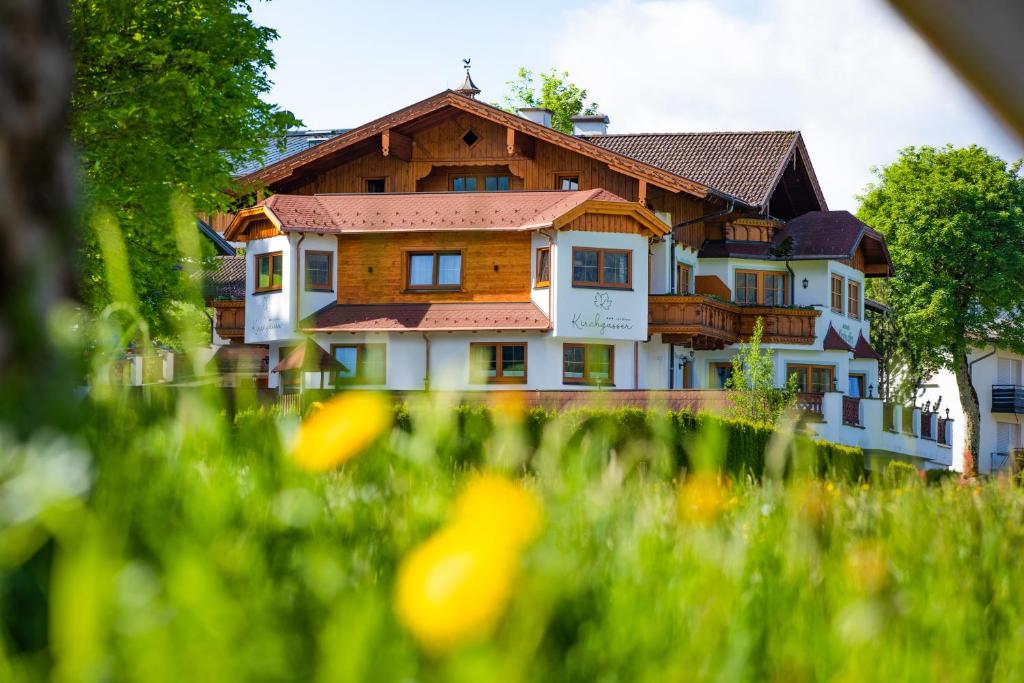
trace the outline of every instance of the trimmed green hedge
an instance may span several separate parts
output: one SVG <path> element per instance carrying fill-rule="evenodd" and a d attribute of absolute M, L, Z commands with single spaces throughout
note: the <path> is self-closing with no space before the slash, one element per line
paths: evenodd
<path fill-rule="evenodd" d="M 563 413 L 538 408 L 525 412 L 524 421 L 528 448 L 533 452 L 539 447 L 545 428 L 557 418 L 561 419 L 568 446 L 577 446 L 587 437 L 606 439 L 608 447 L 622 453 L 639 444 L 649 443 L 668 447 L 673 459 L 673 470 L 692 467 L 696 458 L 701 456 L 701 446 L 719 432 L 724 453 L 713 454 L 722 470 L 735 476 L 751 476 L 758 478 L 764 473 L 769 445 L 776 433 L 771 425 L 686 411 L 645 410 L 637 408 L 569 410 Z M 787 451 L 786 473 L 799 466 L 818 475 L 854 481 L 864 477 L 864 458 L 862 450 L 797 434 L 782 447 Z M 487 442 L 495 433 L 494 417 L 489 407 L 463 404 L 455 407 L 454 428 L 442 439 L 439 453 L 455 467 L 475 466 L 482 462 Z M 396 426 L 407 432 L 413 432 L 414 419 L 404 403 L 395 406 Z"/>

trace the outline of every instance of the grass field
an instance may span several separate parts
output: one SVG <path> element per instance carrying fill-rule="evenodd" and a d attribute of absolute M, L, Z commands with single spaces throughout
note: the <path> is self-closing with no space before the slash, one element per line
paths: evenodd
<path fill-rule="evenodd" d="M 298 419 L 255 409 L 228 421 L 211 397 L 195 394 L 142 409 L 116 394 L 95 402 L 81 438 L 0 443 L 0 680 L 27 680 L 620 681 L 949 681 L 1020 680 L 1024 671 L 1021 541 L 1024 496 L 1007 482 L 922 484 L 916 477 L 852 481 L 792 466 L 786 478 L 718 472 L 727 448 L 725 433 L 707 426 L 686 444 L 691 470 L 682 472 L 656 427 L 648 438 L 619 441 L 611 432 L 560 417 L 531 437 L 515 405 L 499 405 L 477 458 L 453 457 L 465 439 L 449 405 L 412 405 L 412 429 L 393 428 L 390 408 L 366 395 L 323 407 L 300 429 Z M 791 458 L 798 451 L 784 435 L 770 444 L 774 457 Z"/>

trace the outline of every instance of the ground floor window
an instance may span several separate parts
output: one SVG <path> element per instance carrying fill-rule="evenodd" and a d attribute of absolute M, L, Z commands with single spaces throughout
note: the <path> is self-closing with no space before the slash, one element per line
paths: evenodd
<path fill-rule="evenodd" d="M 797 379 L 797 388 L 800 393 L 822 393 L 833 390 L 835 369 L 831 366 L 825 366 L 798 364 L 789 364 L 787 368 L 787 378 L 795 375 Z"/>
<path fill-rule="evenodd" d="M 580 344 L 563 344 L 563 383 L 570 384 L 590 384 L 606 386 L 614 386 L 614 347 L 610 345 Z"/>
<path fill-rule="evenodd" d="M 348 384 L 386 384 L 386 344 L 344 344 L 346 345 L 331 345 L 331 355 L 341 366 L 332 372 L 332 385 L 337 386 Z"/>
<path fill-rule="evenodd" d="M 470 383 L 500 383 L 521 384 L 527 382 L 527 344 L 523 343 L 470 343 Z"/>
<path fill-rule="evenodd" d="M 733 367 L 731 362 L 715 362 L 710 364 L 710 380 L 711 388 L 716 389 L 724 389 L 733 372 Z"/>

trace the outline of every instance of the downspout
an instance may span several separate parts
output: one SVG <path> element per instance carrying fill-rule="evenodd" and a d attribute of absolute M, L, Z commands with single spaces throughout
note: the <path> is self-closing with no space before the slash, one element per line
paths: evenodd
<path fill-rule="evenodd" d="M 790 275 L 790 292 L 789 305 L 795 306 L 795 273 L 790 265 L 790 260 L 787 258 L 785 261 L 785 266 Z"/>
<path fill-rule="evenodd" d="M 301 246 L 306 236 L 305 233 L 301 233 L 295 247 L 295 276 L 294 280 L 295 284 L 295 311 L 294 332 L 299 333 L 300 329 L 301 309 L 300 311 L 301 301 L 300 274 L 301 266 Z"/>
<path fill-rule="evenodd" d="M 674 389 L 674 369 L 675 365 L 674 358 L 674 350 L 675 344 L 670 342 L 669 347 L 669 371 L 668 378 L 669 376 L 668 389 L 670 390 Z"/>
<path fill-rule="evenodd" d="M 424 378 L 423 382 L 424 386 L 424 391 L 430 391 L 430 353 L 431 349 L 430 344 L 430 339 L 427 333 L 425 331 L 422 335 L 424 340 L 425 356 L 425 361 Z"/>
<path fill-rule="evenodd" d="M 667 236 L 668 247 L 670 251 L 669 294 L 677 294 L 678 286 L 677 261 L 675 247 L 674 233 L 671 229 Z"/>
<path fill-rule="evenodd" d="M 639 341 L 634 341 L 634 389 L 639 389 Z"/>

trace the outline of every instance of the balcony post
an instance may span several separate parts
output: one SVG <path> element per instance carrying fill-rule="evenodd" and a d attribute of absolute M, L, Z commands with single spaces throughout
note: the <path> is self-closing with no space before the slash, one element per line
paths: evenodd
<path fill-rule="evenodd" d="M 862 398 L 860 401 L 862 426 L 871 434 L 877 434 L 882 432 L 883 426 L 883 400 L 875 398 Z"/>

